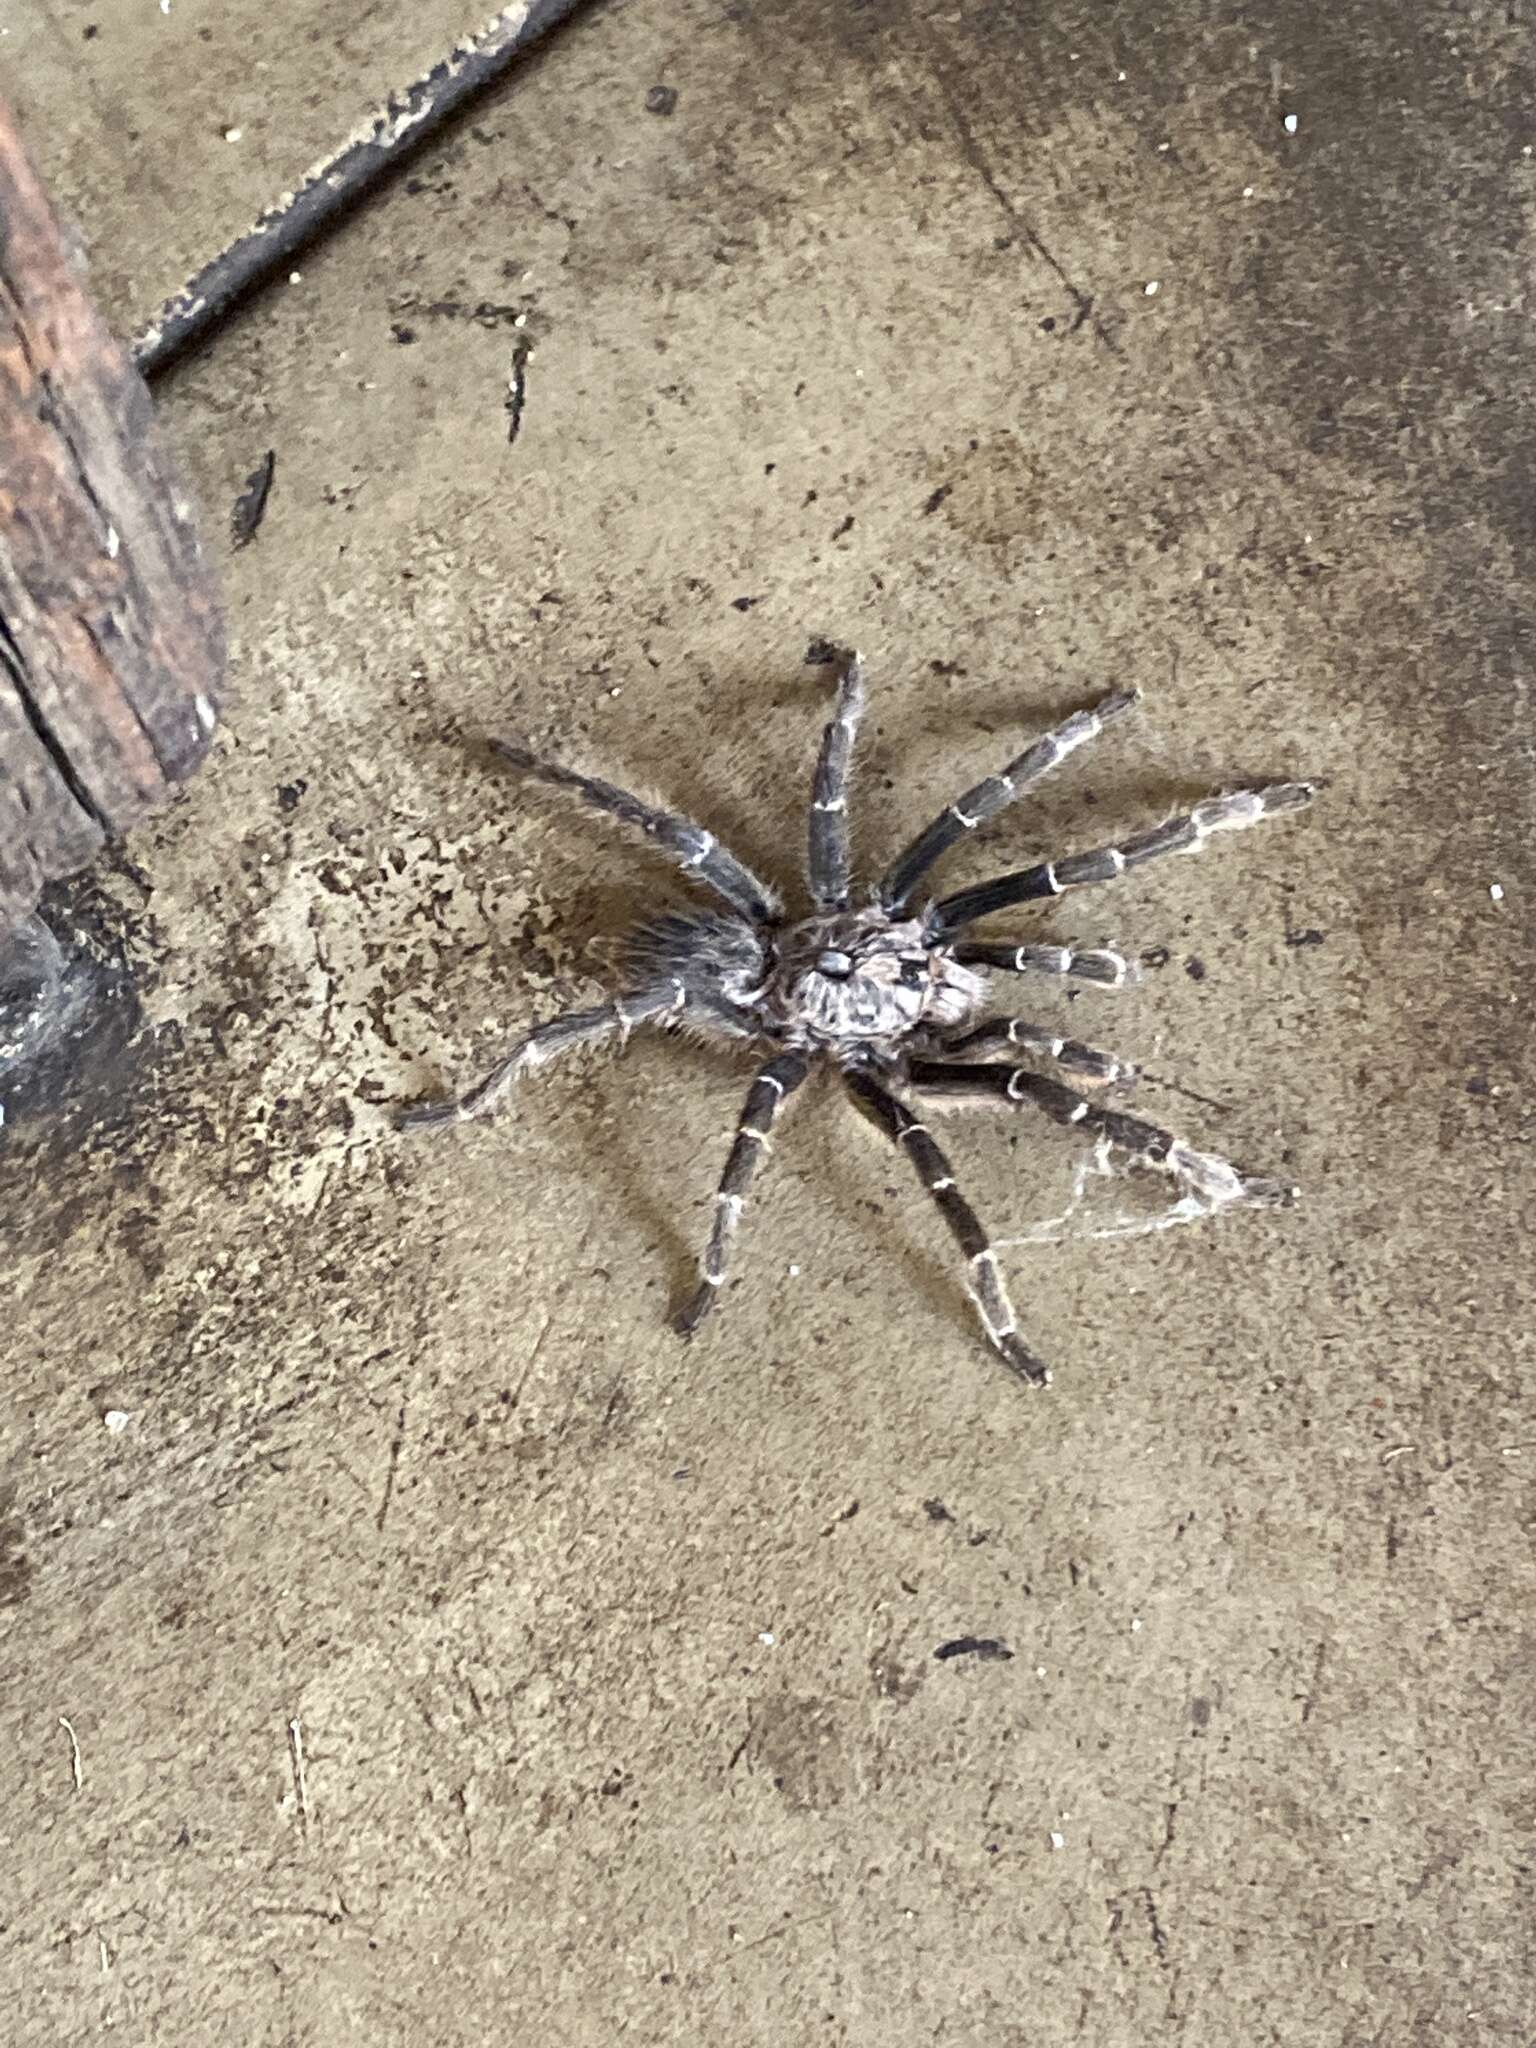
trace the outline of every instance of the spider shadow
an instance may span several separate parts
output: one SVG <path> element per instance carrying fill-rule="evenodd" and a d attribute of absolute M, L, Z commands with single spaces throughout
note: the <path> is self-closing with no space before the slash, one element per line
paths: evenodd
<path fill-rule="evenodd" d="M 1225 763 L 1212 778 L 1170 770 L 1155 759 L 1162 746 L 1158 732 L 1139 728 L 1135 711 L 1008 807 L 960 858 L 1004 872 L 1025 858 L 1077 850 L 1148 828 L 1218 792 L 1283 779 L 1273 761 L 1249 778 Z M 895 846 L 936 807 L 951 802 L 967 787 L 992 774 L 1075 711 L 1087 708 L 1105 692 L 1082 677 L 1063 677 L 1054 704 L 1039 704 L 1036 692 L 1022 708 L 1018 693 L 989 692 L 932 708 L 893 691 L 890 701 L 894 715 L 874 738 L 881 701 L 874 691 L 862 754 L 867 783 L 877 785 L 867 806 L 871 836 Z M 964 744 L 954 746 L 957 722 L 964 727 Z M 959 872 L 961 863 L 952 858 L 943 873 Z"/>
<path fill-rule="evenodd" d="M 808 666 L 789 671 L 766 692 L 761 672 L 724 671 L 711 694 L 722 702 L 751 710 L 750 738 L 726 745 L 682 750 L 663 770 L 667 799 L 715 832 L 741 860 L 793 900 L 804 872 L 806 825 L 816 754 L 834 703 L 836 669 Z"/>
<path fill-rule="evenodd" d="M 954 1334 L 990 1352 L 968 1286 L 964 1259 L 953 1243 L 933 1201 L 912 1172 L 909 1161 L 889 1145 L 851 1101 L 846 1105 L 871 1143 L 867 1158 L 855 1159 L 853 1144 L 843 1149 L 829 1145 L 821 1182 L 832 1190 L 841 1212 L 853 1220 L 869 1251 L 863 1263 L 876 1273 L 896 1262 L 902 1276 L 945 1320 Z M 1012 1158 L 1028 1137 L 1010 1118 L 983 1110 L 943 1113 L 939 1104 L 917 1093 L 904 1098 L 933 1124 L 963 1192 L 976 1201 L 980 1221 L 994 1244 L 1011 1240 L 1014 1197 L 975 1192 L 982 1175 L 972 1155 L 977 1145 L 1003 1146 L 1003 1157 Z M 1003 1257 L 1004 1276 L 1012 1291 L 1026 1342 L 1037 1342 L 1027 1311 L 1030 1302 Z M 1069 1144 L 1053 1146 L 1059 1172 L 1069 1173 L 1074 1154 Z M 1053 1205 L 1045 1185 L 1029 1189 L 1028 1200 Z"/>
<path fill-rule="evenodd" d="M 861 1246 L 856 1269 L 861 1277 L 896 1271 L 899 1285 L 890 1289 L 866 1285 L 857 1296 L 859 1320 L 866 1319 L 865 1303 L 888 1302 L 900 1313 L 901 1293 L 910 1285 L 946 1321 L 957 1336 L 984 1343 L 966 1288 L 964 1264 L 958 1251 L 923 1239 L 924 1212 L 932 1229 L 947 1237 L 940 1215 L 904 1157 L 893 1149 L 830 1073 L 826 1075 L 818 1144 L 809 1150 L 805 1178 L 809 1188 L 855 1230 Z M 841 1285 L 836 1275 L 828 1273 L 827 1286 Z"/>
<path fill-rule="evenodd" d="M 662 912 L 693 907 L 722 907 L 712 892 L 689 881 L 675 860 L 569 795 L 517 776 L 483 738 L 466 743 L 470 759 L 500 783 L 502 810 L 533 827 L 538 836 L 537 870 L 577 960 L 610 981 L 617 969 L 605 957 L 604 942 L 613 943 Z M 750 835 L 737 831 L 735 819 L 723 815 L 719 792 L 701 784 L 698 775 L 649 774 L 642 762 L 633 768 L 588 749 L 549 750 L 553 758 L 566 759 L 696 819 L 772 884 L 783 880 L 783 859 L 762 859 Z"/>
<path fill-rule="evenodd" d="M 669 1275 L 668 1315 L 682 1302 L 684 1275 L 694 1275 L 708 1228 L 708 1216 L 699 1221 L 696 1236 L 689 1227 L 689 1196 L 713 1193 L 716 1175 L 723 1166 L 739 1102 L 728 1093 L 732 1080 L 739 1080 L 742 1098 L 751 1078 L 751 1056 L 724 1041 L 713 1043 L 675 1034 L 648 1033 L 644 1056 L 682 1065 L 684 1076 L 719 1085 L 725 1097 L 716 1162 L 705 1147 L 699 1152 L 699 1188 L 679 1187 L 678 1176 L 671 1177 L 671 1194 L 656 1151 L 646 1145 L 643 1132 L 633 1138 L 634 1121 L 621 1109 L 622 1077 L 616 1076 L 605 1086 L 584 1087 L 567 1112 L 585 1186 L 602 1190 L 606 1201 L 634 1220 L 656 1246 Z M 713 1099 L 713 1084 L 707 1096 L 703 1088 L 686 1089 L 687 1100 Z M 664 1106 L 657 1102 L 654 1114 L 664 1116 Z"/>
<path fill-rule="evenodd" d="M 752 1210 L 770 1193 L 766 1177 L 792 1145 L 796 1149 L 799 1187 L 779 1193 L 786 1202 L 801 1194 L 786 1232 L 791 1243 L 820 1229 L 811 1203 L 830 1201 L 861 1240 L 855 1268 L 861 1274 L 900 1273 L 895 1295 L 911 1284 L 957 1333 L 981 1341 L 965 1286 L 963 1262 L 921 1239 L 925 1194 L 899 1154 L 888 1149 L 829 1072 L 813 1076 L 778 1137 L 782 1149 L 760 1178 L 742 1224 L 732 1262 L 731 1278 L 715 1320 L 728 1323 L 735 1288 L 766 1284 L 753 1244 Z M 666 1282 L 665 1313 L 668 1322 L 691 1295 L 709 1225 L 707 1208 L 690 1228 L 692 1208 L 713 1192 L 731 1142 L 731 1130 L 756 1063 L 750 1048 L 671 1038 L 653 1050 L 669 1062 L 686 1057 L 694 1078 L 717 1082 L 723 1092 L 739 1081 L 739 1096 L 724 1093 L 716 1144 L 697 1148 L 691 1179 L 668 1178 L 642 1137 L 631 1139 L 632 1120 L 617 1114 L 608 1088 L 583 1088 L 568 1114 L 584 1183 L 636 1222 L 659 1252 Z M 840 1143 L 851 1117 L 868 1141 L 866 1157 L 850 1162 Z M 856 1298 L 856 1316 L 866 1316 L 885 1290 L 867 1285 Z M 827 1274 L 828 1297 L 838 1298 L 841 1282 Z M 697 1104 L 703 1091 L 689 1090 L 688 1099 Z M 930 1221 L 943 1232 L 936 1211 Z"/>
<path fill-rule="evenodd" d="M 794 890 L 803 872 L 806 815 L 817 747 L 834 700 L 835 666 L 806 664 L 791 672 L 764 705 L 760 673 L 724 672 L 711 693 L 722 703 L 752 705 L 756 720 L 751 748 L 679 746 L 656 775 L 643 758 L 595 757 L 589 748 L 552 749 L 695 818 L 770 883 Z M 968 741 L 950 766 L 957 706 L 915 711 L 899 688 L 882 699 L 876 677 L 855 771 L 853 805 L 860 874 L 872 878 L 936 809 L 997 768 L 1100 692 L 1078 687 L 1052 708 L 1021 714 L 1016 695 L 997 693 L 963 707 Z M 1115 841 L 1246 779 L 1228 773 L 1210 781 L 1171 776 L 1148 761 L 1145 740 L 1129 762 L 1113 732 L 1000 816 L 987 833 L 944 865 L 944 880 L 974 868 L 1003 871 L 1025 859 Z M 566 920 L 582 942 L 633 925 L 660 908 L 701 898 L 670 862 L 553 792 L 518 782 L 485 738 L 463 742 L 471 761 L 518 792 L 509 799 L 549 835 L 559 870 L 586 852 L 581 873 L 595 885 L 573 896 Z"/>
<path fill-rule="evenodd" d="M 815 762 L 824 726 L 832 715 L 839 669 L 833 664 L 803 662 L 766 671 L 762 668 L 727 667 L 712 673 L 694 722 L 680 705 L 656 722 L 665 754 L 640 749 L 570 747 L 568 758 L 698 821 L 767 882 L 793 891 L 803 873 L 806 824 Z M 661 874 L 666 865 L 653 855 L 646 865 Z M 551 750 L 563 759 L 568 754 L 557 745 Z M 744 736 L 721 740 L 720 731 Z M 696 894 L 682 884 L 684 899 Z"/>

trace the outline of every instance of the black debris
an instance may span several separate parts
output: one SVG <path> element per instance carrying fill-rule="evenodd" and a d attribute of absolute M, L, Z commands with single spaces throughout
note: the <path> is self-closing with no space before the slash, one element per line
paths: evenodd
<path fill-rule="evenodd" d="M 933 1653 L 936 1660 L 946 1661 L 963 1656 L 974 1656 L 983 1661 L 1003 1661 L 1012 1659 L 1015 1653 L 999 1639 L 962 1637 L 940 1644 Z"/>
<path fill-rule="evenodd" d="M 507 444 L 515 444 L 522 428 L 527 401 L 527 369 L 531 354 L 531 344 L 525 335 L 520 335 L 514 345 L 504 406 L 508 420 Z"/>
<path fill-rule="evenodd" d="M 234 548 L 244 547 L 253 539 L 264 517 L 275 473 L 275 450 L 268 450 L 259 466 L 247 477 L 244 487 L 236 499 L 231 513 L 231 538 Z"/>

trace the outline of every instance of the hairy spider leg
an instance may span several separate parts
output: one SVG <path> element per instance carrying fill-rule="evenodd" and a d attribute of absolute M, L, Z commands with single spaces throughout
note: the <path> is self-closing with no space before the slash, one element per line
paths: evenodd
<path fill-rule="evenodd" d="M 777 1056 L 762 1067 L 749 1090 L 716 1197 L 712 1229 L 700 1263 L 700 1282 L 695 1293 L 674 1319 L 674 1327 L 685 1336 L 692 1335 L 711 1310 L 726 1276 L 729 1253 L 756 1170 L 769 1148 L 770 1131 L 785 1100 L 805 1079 L 811 1068 L 811 1057 L 802 1051 L 792 1051 Z"/>
<path fill-rule="evenodd" d="M 1132 1086 L 1138 1076 L 1135 1067 L 1114 1054 L 1075 1039 L 1061 1036 L 1022 1017 L 995 1018 L 970 1031 L 941 1041 L 931 1056 L 942 1061 L 985 1059 L 1020 1049 L 1046 1058 L 1085 1081 L 1108 1087 Z"/>
<path fill-rule="evenodd" d="M 958 944 L 951 949 L 960 964 L 1023 974 L 1037 974 L 1085 980 L 1101 986 L 1119 989 L 1130 985 L 1139 979 L 1139 970 L 1134 962 L 1111 949 L 1081 949 L 1066 945 L 973 942 Z"/>
<path fill-rule="evenodd" d="M 925 1095 L 973 1103 L 996 1101 L 1011 1104 L 1029 1101 L 1060 1125 L 1098 1134 L 1130 1154 L 1137 1163 L 1169 1174 L 1209 1201 L 1278 1204 L 1289 1199 L 1293 1191 L 1280 1182 L 1247 1176 L 1220 1156 L 1199 1151 L 1172 1133 L 1145 1120 L 1095 1104 L 1056 1081 L 1023 1068 L 989 1064 L 953 1065 L 940 1061 L 913 1061 L 906 1071 L 910 1085 Z"/>
<path fill-rule="evenodd" d="M 1008 807 L 1076 750 L 1102 733 L 1108 724 L 1138 702 L 1139 691 L 1121 690 L 1108 694 L 1094 706 L 1078 712 L 1033 743 L 1001 769 L 961 795 L 908 845 L 879 883 L 878 896 L 883 907 L 895 914 L 905 906 L 918 882 L 952 845 Z"/>
<path fill-rule="evenodd" d="M 1018 1337 L 1014 1312 L 987 1234 L 975 1212 L 959 1191 L 949 1162 L 925 1125 L 898 1099 L 862 1068 L 845 1068 L 843 1077 L 850 1092 L 899 1150 L 906 1150 L 923 1185 L 933 1197 L 967 1262 L 967 1284 L 989 1341 L 1013 1371 L 1034 1386 L 1049 1384 L 1049 1371 Z"/>
<path fill-rule="evenodd" d="M 538 758 L 518 742 L 496 739 L 489 742 L 495 752 L 522 771 L 549 784 L 574 790 L 592 806 L 637 829 L 671 856 L 685 872 L 707 886 L 755 924 L 771 923 L 779 909 L 777 895 L 706 829 L 685 816 L 654 805 L 611 783 Z"/>
<path fill-rule="evenodd" d="M 858 652 L 850 650 L 844 655 L 833 719 L 825 728 L 816 767 L 809 815 L 807 874 L 814 901 L 820 910 L 838 910 L 847 907 L 852 874 L 848 795 L 853 748 L 866 703 L 863 661 Z"/>
<path fill-rule="evenodd" d="M 485 1077 L 460 1096 L 441 1103 L 421 1105 L 399 1113 L 396 1127 L 403 1130 L 448 1125 L 481 1117 L 493 1111 L 525 1072 L 544 1065 L 565 1052 L 600 1041 L 617 1032 L 626 1037 L 638 1023 L 681 1015 L 688 997 L 681 981 L 674 980 L 628 991 L 599 1006 L 562 1014 L 522 1036 Z"/>
<path fill-rule="evenodd" d="M 1115 879 L 1132 867 L 1168 854 L 1199 851 L 1215 832 L 1249 827 L 1268 817 L 1298 810 L 1312 801 L 1316 789 L 1306 783 L 1284 783 L 1207 800 L 1122 843 L 1044 862 L 965 889 L 937 903 L 929 914 L 929 942 L 938 941 L 982 917 L 1024 901 L 1059 895 L 1067 889 Z"/>

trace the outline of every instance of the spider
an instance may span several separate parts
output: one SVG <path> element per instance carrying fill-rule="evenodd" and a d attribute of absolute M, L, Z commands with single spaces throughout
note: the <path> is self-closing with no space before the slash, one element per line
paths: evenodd
<path fill-rule="evenodd" d="M 568 1051 L 649 1024 L 759 1042 L 770 1054 L 751 1084 L 720 1182 L 696 1290 L 673 1320 L 680 1335 L 692 1336 L 718 1299 L 749 1190 L 781 1110 L 818 1064 L 831 1064 L 857 1105 L 910 1161 L 956 1240 L 986 1339 L 1022 1381 L 1043 1386 L 1050 1374 L 1022 1338 L 990 1241 L 931 1131 L 899 1090 L 942 1107 L 983 1101 L 1031 1107 L 1169 1175 L 1203 1206 L 1287 1200 L 1291 1190 L 1254 1178 L 1148 1122 L 1105 1106 L 1016 1058 L 1021 1053 L 1103 1091 L 1130 1085 L 1135 1070 L 1111 1054 L 1019 1017 L 981 1017 L 991 994 L 987 974 L 1066 978 L 1118 989 L 1135 977 L 1131 962 L 1116 952 L 1051 943 L 967 939 L 971 926 L 993 913 L 1111 879 L 1161 855 L 1199 851 L 1211 836 L 1306 806 L 1315 789 L 1297 781 L 1214 797 L 1118 844 L 1039 862 L 934 900 L 918 888 L 947 850 L 986 824 L 1133 706 L 1140 692 L 1117 689 L 1064 721 L 947 807 L 906 846 L 869 893 L 854 896 L 848 818 L 851 758 L 866 698 L 862 658 L 814 643 L 809 657 L 839 666 L 835 711 L 821 741 L 809 814 L 807 874 L 814 909 L 808 917 L 786 918 L 777 895 L 710 832 L 686 817 L 593 776 L 537 758 L 518 742 L 492 741 L 495 752 L 529 776 L 572 791 L 598 810 L 646 835 L 723 906 L 668 911 L 635 929 L 624 942 L 625 989 L 607 1003 L 561 1014 L 523 1035 L 485 1077 L 456 1100 L 406 1109 L 400 1128 L 443 1126 L 492 1112 L 522 1075 Z"/>

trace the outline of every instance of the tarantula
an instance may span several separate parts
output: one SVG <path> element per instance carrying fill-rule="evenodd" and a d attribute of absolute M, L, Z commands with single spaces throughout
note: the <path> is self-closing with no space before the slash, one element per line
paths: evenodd
<path fill-rule="evenodd" d="M 786 920 L 777 895 L 700 824 L 602 780 L 537 758 L 517 743 L 492 741 L 495 751 L 525 773 L 568 790 L 651 839 L 726 907 L 668 912 L 639 927 L 625 941 L 626 989 L 609 1003 L 560 1015 L 522 1036 L 485 1078 L 456 1100 L 408 1109 L 397 1120 L 403 1129 L 450 1124 L 491 1112 L 522 1074 L 571 1049 L 649 1023 L 759 1041 L 773 1050 L 751 1085 L 720 1183 L 696 1291 L 673 1320 L 685 1337 L 697 1330 L 718 1296 L 747 1195 L 779 1112 L 818 1062 L 831 1062 L 858 1106 L 912 1162 L 964 1255 L 969 1289 L 990 1344 L 1025 1382 L 1047 1384 L 1048 1371 L 1022 1340 L 991 1243 L 929 1128 L 894 1090 L 901 1085 L 941 1107 L 969 1101 L 1028 1104 L 1171 1176 L 1205 1205 L 1284 1200 L 1289 1190 L 1255 1179 L 1148 1122 L 1102 1105 L 1011 1057 L 1022 1052 L 1104 1090 L 1133 1081 L 1133 1069 L 1110 1054 L 1018 1017 L 979 1019 L 991 993 L 985 971 L 1064 977 L 1115 988 L 1134 978 L 1131 963 L 1117 953 L 1050 943 L 968 941 L 961 935 L 988 914 L 1105 880 L 1164 854 L 1198 851 L 1211 835 L 1307 805 L 1313 786 L 1291 782 L 1211 798 L 1122 843 L 1037 863 L 935 900 L 913 901 L 926 874 L 954 844 L 992 819 L 1133 705 L 1140 692 L 1119 689 L 1071 716 L 946 808 L 896 858 L 865 901 L 853 898 L 847 803 L 852 752 L 866 697 L 861 657 L 813 648 L 811 657 L 840 662 L 835 713 L 822 738 L 810 805 L 807 871 L 814 914 Z"/>

